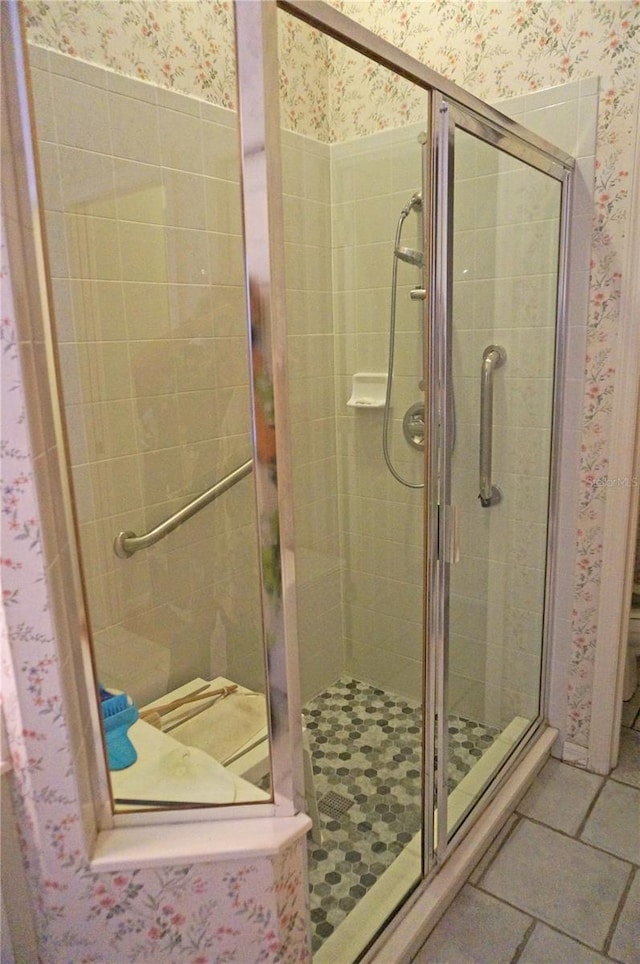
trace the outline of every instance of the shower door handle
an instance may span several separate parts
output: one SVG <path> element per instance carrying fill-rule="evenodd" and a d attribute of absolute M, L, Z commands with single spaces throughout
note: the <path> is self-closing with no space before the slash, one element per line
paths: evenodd
<path fill-rule="evenodd" d="M 500 490 L 492 482 L 493 413 L 493 378 L 495 370 L 503 365 L 506 360 L 506 352 L 501 346 L 490 345 L 483 351 L 481 371 L 480 416 L 479 469 L 479 499 L 482 507 L 489 507 L 500 502 L 502 497 Z"/>

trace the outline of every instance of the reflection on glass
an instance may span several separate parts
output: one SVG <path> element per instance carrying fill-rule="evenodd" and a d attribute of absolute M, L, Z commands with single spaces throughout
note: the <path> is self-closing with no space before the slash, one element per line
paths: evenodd
<path fill-rule="evenodd" d="M 87 598 L 115 808 L 217 804 L 269 799 L 269 754 L 253 479 L 249 475 L 155 544 L 123 558 L 114 553 L 114 538 L 123 531 L 141 535 L 153 529 L 251 458 L 249 379 L 243 270 L 236 115 L 231 111 L 32 46 L 32 72 L 64 403 Z"/>
<path fill-rule="evenodd" d="M 449 827 L 452 831 L 539 714 L 553 388 L 561 183 L 457 128 L 455 146 L 452 361 L 456 441 L 452 457 L 452 503 L 460 508 L 460 563 L 451 567 L 448 699 L 449 715 Z M 484 352 L 491 346 L 502 350 L 505 359 L 492 372 L 492 483 L 500 490 L 494 504 L 483 506 L 480 497 L 481 386 Z"/>
<path fill-rule="evenodd" d="M 298 625 L 303 707 L 311 750 L 322 837 L 308 843 L 313 950 L 333 960 L 354 960 L 422 873 L 423 489 L 409 489 L 390 474 L 382 450 L 389 365 L 392 276 L 396 272 L 394 359 L 387 440 L 391 463 L 402 478 L 421 484 L 424 460 L 421 451 L 410 446 L 402 432 L 403 413 L 421 400 L 423 301 L 411 299 L 411 290 L 424 284 L 421 265 L 393 256 L 400 213 L 406 208 L 399 245 L 416 251 L 422 247 L 423 211 L 409 200 L 422 190 L 422 147 L 418 137 L 425 131 L 428 101 L 426 93 L 351 50 L 281 13 L 279 22 L 282 143 L 289 380 L 291 393 Z M 356 84 L 371 112 L 351 110 L 345 92 Z M 332 114 L 314 109 L 320 91 L 327 91 Z"/>

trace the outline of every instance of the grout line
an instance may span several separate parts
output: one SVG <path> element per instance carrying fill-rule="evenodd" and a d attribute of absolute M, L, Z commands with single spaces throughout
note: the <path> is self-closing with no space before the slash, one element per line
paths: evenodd
<path fill-rule="evenodd" d="M 537 918 L 533 917 L 529 925 L 526 930 L 522 939 L 516 948 L 513 956 L 511 959 L 510 964 L 516 964 L 516 962 L 520 960 L 538 922 Z"/>
<path fill-rule="evenodd" d="M 636 875 L 639 871 L 632 865 L 628 880 L 625 888 L 622 893 L 608 932 L 603 945 L 603 949 L 602 953 L 609 957 L 609 950 L 612 942 L 624 907 Z"/>
<path fill-rule="evenodd" d="M 533 824 L 550 830 L 558 834 L 567 839 L 582 843 L 586 846 L 593 847 L 593 849 L 598 849 L 591 844 L 580 840 L 573 834 L 547 823 L 543 820 L 529 815 L 520 814 L 522 820 L 527 821 Z"/>
<path fill-rule="evenodd" d="M 511 959 L 510 964 L 516 964 L 520 959 L 529 941 L 536 926 L 537 922 L 537 918 L 532 918 L 529 926 L 526 931 L 513 956 Z"/>
<path fill-rule="evenodd" d="M 477 881 L 471 884 L 479 889 L 482 881 L 503 847 L 513 834 L 516 828 L 521 822 L 523 818 L 518 812 L 514 811 L 509 816 L 507 820 L 490 845 L 475 866 L 469 876 L 468 882 L 470 882 L 470 878 L 476 874 L 480 865 L 486 860 L 486 865 L 483 866 Z M 512 816 L 513 818 L 509 827 L 509 822 Z"/>
<path fill-rule="evenodd" d="M 598 949 L 541 918 L 535 917 L 530 911 L 511 902 L 485 889 L 481 884 L 486 872 L 494 861 L 515 829 L 515 824 L 500 846 L 483 872 L 480 881 L 469 885 L 495 900 L 532 918 L 533 923 L 538 922 L 558 933 L 572 940 L 593 952 L 599 953 L 604 957 L 609 958 L 609 950 L 625 904 L 634 881 L 640 870 L 634 863 L 584 841 L 577 841 L 584 845 L 604 854 L 621 860 L 629 865 L 629 872 L 627 882 L 619 900 L 602 947 Z M 509 964 L 515 964 L 520 958 L 531 936 L 532 930 L 530 925 Z M 518 825 L 523 821 L 529 820 L 534 823 L 552 830 L 556 829 L 531 818 L 521 816 Z M 578 839 L 561 831 L 556 831 L 569 839 Z"/>
<path fill-rule="evenodd" d="M 603 847 L 570 834 L 563 830 L 555 827 L 536 818 L 522 815 L 522 819 L 549 830 L 586 847 L 607 856 L 626 864 L 633 868 L 640 866 L 633 861 L 630 857 L 623 857 Z M 578 833 L 582 832 L 585 823 L 592 808 L 590 807 L 587 815 L 581 824 Z M 597 796 L 601 793 L 599 790 Z"/>
<path fill-rule="evenodd" d="M 484 868 L 478 881 L 473 884 L 466 882 L 471 886 L 502 904 L 528 916 L 532 920 L 509 964 L 517 964 L 530 941 L 537 922 L 594 953 L 611 960 L 609 952 L 616 930 L 631 888 L 640 872 L 640 868 L 627 858 L 612 853 L 579 838 L 604 788 L 610 778 L 604 778 L 575 834 L 569 834 L 539 820 L 513 812 L 516 818 L 509 831 L 494 852 Z M 607 935 L 600 949 L 588 944 L 545 920 L 536 917 L 527 910 L 486 890 L 482 884 L 487 872 L 515 830 L 522 822 L 527 821 L 554 831 L 591 849 L 623 861 L 629 866 L 628 878 L 615 910 Z"/>
<path fill-rule="evenodd" d="M 596 954 L 607 960 L 617 960 L 609 956 L 608 952 L 603 949 L 599 950 L 593 946 L 586 943 L 579 938 L 562 930 L 557 926 L 537 917 L 533 917 L 532 921 L 534 925 L 538 923 L 555 933 L 572 941 L 593 954 Z M 525 948 L 525 938 L 518 947 L 512 960 L 508 964 L 515 964 L 520 958 Z M 530 927 L 525 935 L 527 939 L 526 944 L 530 939 L 532 928 Z M 608 947 L 607 939 L 602 947 Z M 626 896 L 627 891 L 623 892 Z M 616 920 L 618 915 L 616 912 Z"/>
<path fill-rule="evenodd" d="M 615 783 L 632 788 L 633 789 L 640 790 L 640 785 L 637 783 L 631 783 L 624 779 L 618 776 L 614 776 L 613 774 L 608 778 Z"/>
<path fill-rule="evenodd" d="M 580 938 L 563 930 L 556 925 L 542 918 L 536 916 L 530 911 L 476 885 L 470 885 L 475 887 L 486 896 L 493 898 L 497 902 L 530 918 L 531 923 L 508 964 L 517 964 L 521 957 L 530 939 L 534 926 L 539 923 L 550 930 L 574 942 L 592 953 L 598 954 L 604 958 L 609 958 L 608 952 L 603 949 L 608 948 L 615 929 L 612 925 L 603 944 L 603 948 L 599 949 L 587 943 Z M 634 874 L 632 866 L 629 880 L 614 914 L 614 921 L 617 925 L 623 905 L 631 886 Z"/>
<path fill-rule="evenodd" d="M 602 782 L 595 795 L 575 833 L 574 839 L 584 843 L 584 841 L 581 841 L 580 836 L 584 830 L 587 823 L 605 786 L 607 785 L 609 778 L 605 777 Z M 591 843 L 586 845 L 591 846 Z"/>

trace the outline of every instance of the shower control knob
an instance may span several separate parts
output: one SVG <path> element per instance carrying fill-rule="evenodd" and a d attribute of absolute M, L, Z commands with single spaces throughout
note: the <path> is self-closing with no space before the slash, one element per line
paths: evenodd
<path fill-rule="evenodd" d="M 406 440 L 410 446 L 420 450 L 424 448 L 425 427 L 424 418 L 424 402 L 416 402 L 406 412 L 403 419 L 403 433 Z"/>

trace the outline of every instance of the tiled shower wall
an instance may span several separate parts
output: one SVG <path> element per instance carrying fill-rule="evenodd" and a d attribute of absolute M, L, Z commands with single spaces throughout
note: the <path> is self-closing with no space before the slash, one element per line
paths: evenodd
<path fill-rule="evenodd" d="M 296 544 L 296 565 L 301 684 L 303 703 L 333 682 L 343 673 L 341 566 L 337 489 L 336 415 L 331 257 L 330 150 L 327 144 L 283 130 L 281 134 L 288 336 L 288 367 L 290 395 Z"/>
<path fill-rule="evenodd" d="M 124 685 L 144 700 L 192 676 L 223 673 L 248 685 L 262 687 L 251 480 L 246 480 L 155 548 L 122 562 L 112 553 L 112 539 L 120 530 L 146 531 L 212 482 L 246 458 L 249 450 L 246 352 L 235 114 L 32 46 L 34 84 L 65 401 L 91 617 L 100 668 L 105 682 Z M 283 168 L 291 398 L 303 700 L 330 684 L 345 670 L 416 696 L 421 617 L 421 548 L 420 495 L 393 482 L 381 462 L 381 413 L 346 409 L 352 371 L 387 369 L 389 241 L 400 208 L 420 184 L 418 129 L 373 136 L 335 150 L 333 185 L 338 201 L 331 212 L 330 146 L 283 130 Z M 419 272 L 401 265 L 395 390 L 399 412 L 419 394 L 418 309 L 407 295 Z M 401 447 L 395 418 L 390 447 L 401 472 L 419 477 L 420 456 Z M 418 218 L 411 215 L 402 242 L 417 246 Z M 338 444 L 341 458 L 341 496 L 338 502 Z M 338 510 L 346 527 L 339 545 Z M 333 307 L 338 318 L 334 353 Z M 141 670 L 141 680 L 132 680 L 133 666 Z"/>
<path fill-rule="evenodd" d="M 452 639 L 450 677 L 452 708 L 502 727 L 516 715 L 535 716 L 540 672 L 540 646 L 542 628 L 551 391 L 549 379 L 554 337 L 547 320 L 553 315 L 557 223 L 552 216 L 556 186 L 541 175 L 527 173 L 524 182 L 507 157 L 502 161 L 508 172 L 498 180 L 467 141 L 467 156 L 461 159 L 454 287 L 454 351 L 458 359 L 469 358 L 456 385 L 459 434 L 453 461 L 463 470 L 458 475 L 463 524 L 462 562 L 453 571 L 451 606 L 456 634 Z M 499 103 L 503 111 L 576 157 L 570 240 L 565 382 L 575 399 L 581 396 L 573 382 L 582 378 L 589 257 L 587 246 L 593 202 L 598 84 L 596 77 Z M 477 503 L 477 460 L 479 365 L 483 348 L 495 342 L 507 349 L 507 363 L 495 376 L 494 480 L 506 493 L 502 504 L 486 510 Z M 576 414 L 567 408 L 562 429 L 563 446 L 555 453 L 567 486 L 574 472 L 573 454 L 578 447 Z M 559 653 L 570 635 L 563 619 L 569 596 L 568 573 L 561 572 L 557 597 L 558 611 L 550 630 Z M 573 533 L 569 520 L 559 532 L 554 553 L 560 564 L 572 553 Z M 517 231 L 525 202 L 534 221 L 526 230 L 533 244 L 520 247 Z M 503 252 L 496 283 L 486 281 L 486 251 Z M 488 237 L 482 222 L 489 212 L 497 227 L 494 240 Z M 464 459 L 471 439 L 476 439 L 471 458 Z M 489 546 L 482 559 L 476 547 Z"/>
<path fill-rule="evenodd" d="M 454 465 L 466 536 L 452 585 L 451 710 L 500 727 L 517 715 L 536 716 L 539 687 L 546 530 L 554 330 L 547 324 L 554 314 L 557 219 L 558 184 L 538 174 L 527 184 L 505 158 L 506 176 L 470 157 L 458 169 L 457 275 L 454 285 L 456 324 L 454 351 L 461 374 L 456 385 L 457 438 Z M 331 146 L 336 393 L 343 573 L 345 668 L 358 677 L 415 699 L 419 697 L 422 623 L 422 494 L 393 480 L 382 459 L 382 410 L 347 408 L 354 372 L 387 372 L 393 236 L 401 208 L 421 183 L 420 124 Z M 568 350 L 572 353 L 567 374 L 574 378 L 584 339 L 585 241 L 592 202 L 598 82 L 595 78 L 503 103 L 501 108 L 577 157 L 578 204 L 574 208 Z M 421 397 L 420 307 L 408 297 L 411 288 L 422 283 L 419 269 L 400 263 L 398 270 L 397 330 L 389 446 L 395 468 L 408 481 L 420 480 L 421 458 L 403 439 L 400 423 L 406 408 Z M 500 506 L 486 511 L 478 503 L 478 412 L 480 359 L 485 346 L 496 341 L 503 344 L 511 361 L 496 380 L 496 478 L 508 495 Z M 518 251 L 508 231 L 519 230 L 529 201 L 532 221 L 526 228 L 531 247 Z M 401 244 L 419 248 L 418 217 L 412 213 L 405 223 Z M 571 532 L 562 531 L 560 541 L 570 540 Z"/>
<path fill-rule="evenodd" d="M 455 388 L 454 504 L 461 506 L 463 539 L 460 562 L 453 570 L 450 686 L 451 710 L 494 725 L 506 725 L 516 713 L 536 716 L 537 709 L 546 533 L 546 477 L 548 473 L 553 352 L 554 279 L 557 221 L 540 221 L 531 227 L 533 250 L 516 263 L 515 245 L 505 234 L 505 224 L 520 229 L 524 218 L 523 186 L 506 159 L 504 177 L 493 167 L 495 159 L 458 158 L 456 250 L 461 252 L 457 264 L 454 348 L 457 377 Z M 421 184 L 420 124 L 332 146 L 337 426 L 340 461 L 340 514 L 344 548 L 343 586 L 345 666 L 357 677 L 419 700 L 422 675 L 422 491 L 405 487 L 390 475 L 382 456 L 383 410 L 347 407 L 354 372 L 388 372 L 393 237 L 401 209 Z M 423 457 L 404 440 L 400 423 L 408 406 L 422 398 L 421 303 L 410 300 L 410 290 L 424 282 L 419 268 L 398 263 L 395 353 L 389 447 L 395 470 L 411 483 L 421 481 Z M 502 440 L 494 465 L 508 496 L 498 509 L 480 510 L 478 502 L 479 369 L 482 350 L 497 339 L 511 356 L 511 372 L 496 403 L 496 432 Z M 420 249 L 419 216 L 411 212 L 403 228 L 401 245 Z M 516 318 L 509 310 L 515 290 L 526 309 Z M 476 197 L 485 210 L 485 219 L 476 219 Z M 517 424 L 507 439 L 506 428 L 511 420 Z M 500 265 L 498 251 L 512 256 Z M 532 391 L 542 396 L 532 405 Z"/>
<path fill-rule="evenodd" d="M 354 676 L 417 700 L 421 689 L 423 533 L 422 490 L 405 487 L 392 477 L 383 460 L 383 407 L 347 407 L 353 388 L 352 376 L 357 373 L 388 374 L 389 334 L 394 235 L 401 209 L 421 186 L 421 153 L 418 124 L 332 145 L 333 257 L 336 361 L 336 391 L 341 533 L 344 559 L 343 585 L 345 668 Z M 420 268 L 398 263 L 395 354 L 389 430 L 389 450 L 395 468 L 407 481 L 421 483 L 423 454 L 407 445 L 400 430 L 405 408 L 423 398 L 418 384 L 422 377 L 421 302 L 411 301 L 409 291 L 423 282 Z M 405 221 L 401 245 L 420 248 L 420 214 L 412 212 Z"/>
<path fill-rule="evenodd" d="M 240 207 L 238 144 L 235 113 L 31 46 L 31 55 L 64 397 L 92 625 L 102 682 L 122 686 L 143 702 L 192 677 L 223 674 L 246 685 L 264 689 L 252 479 L 247 478 L 159 544 L 124 561 L 112 552 L 113 537 L 122 530 L 145 532 L 250 456 L 248 371 Z M 305 700 L 335 680 L 343 669 L 331 286 L 329 146 L 283 130 L 283 170 L 296 529 L 302 687 Z"/>
<path fill-rule="evenodd" d="M 91 620 L 102 681 L 124 687 L 144 702 L 195 676 L 227 675 L 249 686 L 263 686 L 253 488 L 250 476 L 155 547 L 122 561 L 113 554 L 112 541 L 120 530 L 147 531 L 250 456 L 247 343 L 243 271 L 236 116 L 229 111 L 34 47 L 30 50 L 64 398 Z"/>
<path fill-rule="evenodd" d="M 503 728 L 515 715 L 533 719 L 537 715 L 541 657 L 550 456 L 555 330 L 556 270 L 558 264 L 560 184 L 465 134 L 456 136 L 456 194 L 454 228 L 453 360 L 456 433 L 452 461 L 452 501 L 461 511 L 461 560 L 451 573 L 450 699 L 452 711 Z M 480 373 L 483 352 L 488 345 L 498 345 L 506 351 L 506 363 L 494 374 L 493 443 L 492 479 L 503 495 L 500 503 L 484 509 L 479 502 Z"/>
<path fill-rule="evenodd" d="M 32 47 L 57 317 L 83 546 L 87 561 L 92 618 L 101 666 L 130 667 L 131 645 L 160 690 L 195 675 L 225 674 L 253 686 L 262 687 L 251 479 L 242 483 L 153 550 L 123 562 L 110 549 L 118 530 L 149 528 L 247 457 L 250 449 L 235 114 Z M 387 372 L 393 236 L 400 210 L 421 183 L 420 124 L 332 146 L 283 130 L 283 171 L 291 401 L 303 700 L 330 684 L 343 670 L 412 698 L 418 698 L 422 623 L 422 494 L 393 480 L 382 459 L 382 410 L 347 408 L 354 372 Z M 471 618 L 475 628 L 452 671 L 453 710 L 461 698 L 477 719 L 504 724 L 521 704 L 537 672 L 536 650 L 541 621 L 539 598 L 493 617 Z M 420 269 L 398 264 L 397 332 L 389 447 L 394 465 L 405 479 L 420 481 L 422 457 L 403 440 L 400 425 L 405 408 L 421 398 L 420 305 L 408 295 L 422 281 Z M 533 532 L 527 514 L 510 520 L 516 554 L 508 571 L 528 599 L 536 578 L 522 548 L 522 523 Z M 545 454 L 544 429 L 521 435 L 521 452 Z M 402 244 L 419 248 L 419 215 L 412 211 L 404 226 Z M 504 586 L 504 559 L 481 563 L 493 585 Z M 469 588 L 452 606 L 477 604 Z M 500 685 L 484 690 L 487 671 Z M 544 524 L 534 525 L 538 545 L 544 538 Z M 476 372 L 469 386 L 476 405 Z M 482 567 L 469 559 L 477 581 Z"/>

